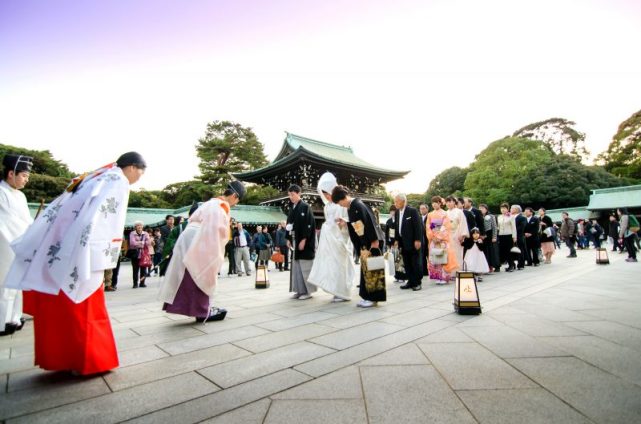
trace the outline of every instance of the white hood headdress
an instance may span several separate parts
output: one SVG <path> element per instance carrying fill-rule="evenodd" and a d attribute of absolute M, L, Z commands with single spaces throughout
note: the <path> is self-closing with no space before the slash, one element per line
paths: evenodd
<path fill-rule="evenodd" d="M 320 177 L 318 185 L 318 192 L 322 201 L 325 205 L 329 203 L 323 194 L 323 191 L 331 194 L 333 190 L 338 184 L 335 176 L 331 172 L 326 172 Z"/>

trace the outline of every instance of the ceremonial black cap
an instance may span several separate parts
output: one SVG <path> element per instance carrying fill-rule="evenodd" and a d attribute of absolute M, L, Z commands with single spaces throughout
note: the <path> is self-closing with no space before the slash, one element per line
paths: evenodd
<path fill-rule="evenodd" d="M 120 156 L 116 162 L 117 166 L 121 168 L 132 165 L 138 168 L 142 169 L 146 169 L 147 165 L 143 157 L 139 153 L 132 151 L 133 152 L 128 152 Z"/>
<path fill-rule="evenodd" d="M 33 158 L 29 156 L 20 155 L 14 154 L 6 154 L 3 159 L 3 165 L 6 171 L 12 170 L 16 173 L 23 172 L 30 172 L 33 165 Z"/>
<path fill-rule="evenodd" d="M 239 200 L 241 200 L 245 197 L 246 193 L 246 189 L 243 183 L 237 180 L 236 180 L 229 182 L 228 188 L 238 195 Z"/>

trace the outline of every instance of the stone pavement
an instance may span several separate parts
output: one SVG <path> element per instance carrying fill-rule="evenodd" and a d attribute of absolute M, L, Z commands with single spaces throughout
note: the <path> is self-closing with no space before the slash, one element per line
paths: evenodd
<path fill-rule="evenodd" d="M 106 295 L 119 350 L 121 367 L 102 376 L 84 378 L 33 369 L 33 328 L 30 320 L 20 333 L 0 340 L 0 419 L 10 423 L 107 423 L 118 422 L 153 423 L 428 423 L 433 422 L 480 423 L 604 423 L 641 422 L 641 290 L 640 265 L 623 262 L 624 255 L 611 255 L 612 265 L 595 265 L 594 251 L 578 251 L 579 259 L 567 259 L 565 249 L 554 255 L 553 264 L 485 277 L 479 288 L 484 312 L 481 316 L 461 316 L 452 312 L 453 286 L 426 284 L 421 292 L 403 291 L 395 283 L 388 286 L 388 302 L 366 311 L 356 307 L 357 295 L 351 303 L 331 304 L 329 294 L 317 293 L 310 301 L 289 300 L 288 274 L 271 270 L 271 289 L 254 290 L 252 277 L 221 278 L 216 303 L 230 310 L 225 321 L 198 325 L 191 320 L 163 313 L 156 298 L 159 279 L 153 278 L 148 289 L 131 290 L 131 269 L 123 265 L 119 290 Z"/>

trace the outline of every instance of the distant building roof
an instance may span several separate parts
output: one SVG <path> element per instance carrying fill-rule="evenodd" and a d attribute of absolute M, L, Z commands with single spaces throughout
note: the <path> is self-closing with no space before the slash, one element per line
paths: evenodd
<path fill-rule="evenodd" d="M 592 190 L 589 203 L 586 209 L 593 210 L 608 210 L 623 207 L 634 208 L 641 207 L 641 185 L 633 185 L 635 186 L 630 186 Z"/>
<path fill-rule="evenodd" d="M 234 220 L 247 224 L 266 224 L 275 225 L 282 221 L 286 220 L 286 215 L 277 207 L 247 205 L 237 205 L 231 209 L 231 215 Z M 132 228 L 135 221 L 142 221 L 146 226 L 156 227 L 164 224 L 166 215 L 170 215 L 186 217 L 191 206 L 187 206 L 177 209 L 145 208 L 128 208 L 125 223 L 125 228 Z M 29 207 L 32 217 L 34 217 L 39 207 L 38 203 L 30 203 Z"/>
<path fill-rule="evenodd" d="M 575 207 L 571 208 L 546 210 L 546 215 L 550 217 L 554 223 L 562 221 L 562 212 L 567 212 L 570 218 L 575 221 L 581 219 L 590 219 L 594 217 L 591 211 L 586 208 L 588 207 Z"/>
<path fill-rule="evenodd" d="M 315 161 L 330 168 L 336 166 L 375 176 L 381 179 L 381 183 L 401 178 L 410 171 L 391 170 L 378 167 L 356 156 L 350 147 L 340 146 L 300 136 L 290 133 L 286 133 L 286 137 L 279 153 L 273 162 L 262 168 L 242 173 L 234 174 L 236 178 L 245 181 L 262 183 L 261 177 L 272 175 L 289 166 L 299 163 L 302 158 Z"/>

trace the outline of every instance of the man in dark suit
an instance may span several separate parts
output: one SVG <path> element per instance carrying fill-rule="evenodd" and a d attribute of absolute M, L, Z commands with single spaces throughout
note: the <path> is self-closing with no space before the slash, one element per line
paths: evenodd
<path fill-rule="evenodd" d="M 401 251 L 403 258 L 406 274 L 408 281 L 401 289 L 411 289 L 415 291 L 421 290 L 422 286 L 422 242 L 423 238 L 422 233 L 423 226 L 421 220 L 418 210 L 408 205 L 407 204 L 407 197 L 403 194 L 399 194 L 394 198 L 394 203 L 397 209 L 397 217 L 395 225 L 395 241 Z"/>
<path fill-rule="evenodd" d="M 423 227 L 422 231 L 423 235 L 423 239 L 422 243 L 423 247 L 422 258 L 422 268 L 423 276 L 428 276 L 428 267 L 429 247 L 429 243 L 427 239 L 426 228 L 429 209 L 425 203 L 421 203 L 419 207 Z"/>
<path fill-rule="evenodd" d="M 527 224 L 527 219 L 523 216 L 521 207 L 518 205 L 512 205 L 511 210 L 511 214 L 515 216 L 515 222 L 517 237 L 516 246 L 520 249 L 520 254 L 518 254 L 518 259 L 517 270 L 523 270 L 525 266 L 525 257 L 527 248 L 525 240 L 525 228 Z"/>
<path fill-rule="evenodd" d="M 467 251 L 473 247 L 474 242 L 472 236 L 471 236 L 473 228 L 478 228 L 479 230 L 484 227 L 478 227 L 476 218 L 474 213 L 465 207 L 465 199 L 460 197 L 457 200 L 457 207 L 462 210 L 466 219 L 468 230 L 468 236 L 463 240 L 462 244 L 464 248 L 464 256 Z"/>
<path fill-rule="evenodd" d="M 539 256 L 538 252 L 540 248 L 539 236 L 540 226 L 539 218 L 535 216 L 533 209 L 530 207 L 526 207 L 524 213 L 527 222 L 524 231 L 526 250 L 525 254 L 528 267 L 529 266 L 539 266 Z"/>
<path fill-rule="evenodd" d="M 464 197 L 464 209 L 469 211 L 473 213 L 475 221 L 475 226 L 479 229 L 480 233 L 483 238 L 485 237 L 484 218 L 482 212 L 474 206 L 473 200 L 468 197 Z"/>

